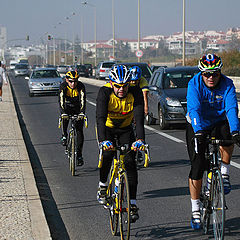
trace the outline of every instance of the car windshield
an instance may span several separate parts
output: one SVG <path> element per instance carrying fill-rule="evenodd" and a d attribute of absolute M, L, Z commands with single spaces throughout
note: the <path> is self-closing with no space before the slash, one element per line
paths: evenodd
<path fill-rule="evenodd" d="M 114 63 L 103 63 L 102 66 L 104 68 L 110 68 L 116 63 L 112 62 Z"/>
<path fill-rule="evenodd" d="M 198 71 L 194 72 L 190 72 L 174 73 L 168 73 L 164 74 L 163 79 L 163 88 L 165 89 L 182 88 L 187 88 L 188 84 L 188 83 L 192 77 L 198 73 Z"/>
<path fill-rule="evenodd" d="M 28 65 L 21 64 L 17 64 L 16 66 L 15 64 L 15 69 L 28 69 Z"/>
<path fill-rule="evenodd" d="M 147 65 L 141 65 L 133 64 L 131 65 L 127 65 L 128 68 L 130 68 L 134 66 L 137 66 L 141 68 L 142 72 L 142 76 L 148 80 L 151 78 L 152 73 L 150 69 Z"/>
<path fill-rule="evenodd" d="M 38 70 L 40 71 L 35 71 L 32 73 L 32 77 L 30 78 L 56 78 L 60 77 L 59 73 L 57 71 L 53 70 Z"/>

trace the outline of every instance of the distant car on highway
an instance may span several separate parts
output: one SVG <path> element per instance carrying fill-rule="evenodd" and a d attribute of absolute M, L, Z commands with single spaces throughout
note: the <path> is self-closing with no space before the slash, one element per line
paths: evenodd
<path fill-rule="evenodd" d="M 26 80 L 28 80 L 29 94 L 30 98 L 36 94 L 45 94 L 54 93 L 54 94 L 58 93 L 60 85 L 62 81 L 62 79 L 59 74 L 57 70 L 54 68 L 40 68 L 33 70 L 33 71 L 30 76 L 30 79 L 29 77 L 25 77 Z"/>
<path fill-rule="evenodd" d="M 92 64 L 84 64 L 88 70 L 89 76 L 92 76 L 93 72 Z"/>
<path fill-rule="evenodd" d="M 89 77 L 89 73 L 87 67 L 84 65 L 76 65 L 75 67 L 80 77 L 87 77 L 85 78 Z"/>
<path fill-rule="evenodd" d="M 152 72 L 152 73 L 160 67 L 166 68 L 168 66 L 162 65 L 152 65 L 150 68 Z"/>
<path fill-rule="evenodd" d="M 28 76 L 29 74 L 29 65 L 27 64 L 16 64 L 14 70 L 14 75 L 15 77 L 22 76 Z"/>
<path fill-rule="evenodd" d="M 96 79 L 104 79 L 109 78 L 109 72 L 114 64 L 116 63 L 112 61 L 104 61 L 99 63 L 98 64 L 95 71 L 95 75 Z"/>
<path fill-rule="evenodd" d="M 63 65 L 59 65 L 58 67 L 57 65 L 57 71 L 61 74 L 65 74 L 68 70 L 68 66 Z"/>
<path fill-rule="evenodd" d="M 187 102 L 186 98 L 187 92 L 187 88 L 189 80 L 200 71 L 197 67 L 172 67 L 170 68 L 158 68 L 153 74 L 149 82 L 148 104 L 149 110 L 148 108 L 149 114 L 147 120 L 148 124 L 154 124 L 158 119 L 159 123 L 160 129 L 167 129 L 171 124 L 180 123 L 186 123 L 185 114 L 186 116 Z"/>
<path fill-rule="evenodd" d="M 149 82 L 150 78 L 151 78 L 152 72 L 150 68 L 147 63 L 131 62 L 124 62 L 119 64 L 124 65 L 128 67 L 129 68 L 134 67 L 132 66 L 137 66 L 141 68 L 142 72 L 142 76 Z"/>

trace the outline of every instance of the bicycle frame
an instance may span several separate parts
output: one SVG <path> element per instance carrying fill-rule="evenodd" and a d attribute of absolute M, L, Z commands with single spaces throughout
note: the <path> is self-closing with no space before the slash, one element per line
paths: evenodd
<path fill-rule="evenodd" d="M 202 220 L 204 233 L 207 234 L 208 232 L 210 221 L 210 216 L 212 213 L 213 224 L 213 228 L 215 239 L 224 239 L 225 212 L 226 208 L 225 198 L 224 191 L 223 182 L 221 172 L 221 158 L 219 155 L 219 146 L 223 143 L 227 143 L 231 144 L 234 142 L 231 140 L 218 140 L 213 137 L 207 139 L 206 157 L 210 163 L 209 168 L 205 177 L 203 179 L 203 183 L 205 179 L 205 187 L 202 183 L 202 204 L 203 202 L 202 211 Z M 217 217 L 219 213 L 220 217 Z"/>
<path fill-rule="evenodd" d="M 66 147 L 65 152 L 68 156 L 70 168 L 72 175 L 73 176 L 75 175 L 76 165 L 76 129 L 75 125 L 77 121 L 82 120 L 84 120 L 85 126 L 86 129 L 88 126 L 87 120 L 87 116 L 85 114 L 73 115 L 62 114 L 60 118 L 59 119 L 59 129 L 61 126 L 63 118 L 64 119 L 71 120 L 71 125 L 70 129 L 68 133 L 68 141 Z"/>

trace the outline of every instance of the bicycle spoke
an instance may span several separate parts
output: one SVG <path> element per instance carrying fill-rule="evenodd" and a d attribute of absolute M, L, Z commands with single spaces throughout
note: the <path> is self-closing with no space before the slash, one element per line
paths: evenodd
<path fill-rule="evenodd" d="M 221 174 L 218 170 L 214 180 L 213 197 L 212 203 L 213 215 L 213 227 L 215 239 L 224 239 L 224 234 L 225 214 L 225 201 L 223 184 Z"/>
<path fill-rule="evenodd" d="M 130 235 L 130 201 L 129 190 L 128 181 L 126 173 L 123 173 L 120 184 L 120 198 L 119 202 L 120 206 L 120 227 L 121 239 L 124 240 L 128 240 Z"/>

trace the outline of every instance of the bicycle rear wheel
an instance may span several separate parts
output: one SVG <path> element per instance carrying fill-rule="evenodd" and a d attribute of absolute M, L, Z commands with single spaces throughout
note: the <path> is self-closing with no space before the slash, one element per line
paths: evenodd
<path fill-rule="evenodd" d="M 110 224 L 112 235 L 116 236 L 118 227 L 119 214 L 118 193 L 115 193 L 115 178 L 114 178 L 111 184 L 110 189 L 108 195 L 109 202 L 110 206 L 109 210 Z M 110 172 L 110 177 L 112 176 L 114 167 L 112 165 Z"/>
<path fill-rule="evenodd" d="M 119 199 L 120 213 L 119 217 L 120 223 L 120 228 L 121 240 L 128 240 L 130 235 L 130 197 L 128 181 L 126 172 L 124 172 L 121 177 L 120 182 L 120 194 Z"/>
<path fill-rule="evenodd" d="M 203 176 L 202 183 L 202 187 L 200 195 L 200 200 L 202 204 L 201 209 L 200 208 L 201 215 L 202 227 L 205 234 L 207 234 L 209 229 L 210 220 L 211 208 L 211 203 L 209 199 L 209 190 L 207 185 L 207 181 L 208 175 L 207 171 L 205 171 Z"/>
<path fill-rule="evenodd" d="M 70 169 L 72 176 L 75 176 L 76 164 L 76 137 L 74 131 L 72 131 L 71 136 L 71 154 L 70 165 Z"/>
<path fill-rule="evenodd" d="M 224 239 L 224 235 L 225 217 L 225 199 L 223 183 L 221 172 L 218 170 L 217 170 L 213 177 L 213 181 L 212 204 L 212 212 L 213 210 L 212 216 L 213 224 L 213 228 L 215 239 L 222 240 Z"/>

